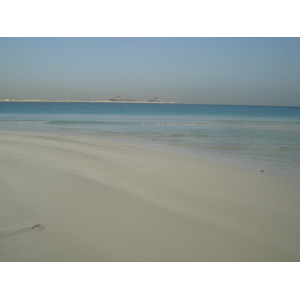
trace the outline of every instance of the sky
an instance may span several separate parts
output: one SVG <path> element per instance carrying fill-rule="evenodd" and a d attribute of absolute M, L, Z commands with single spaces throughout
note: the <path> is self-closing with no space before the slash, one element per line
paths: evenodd
<path fill-rule="evenodd" d="M 206 37 L 123 37 L 70 37 L 46 38 L 32 37 L 0 37 L 0 99 L 87 100 L 107 100 L 121 95 L 123 99 L 149 100 L 158 97 L 160 101 L 183 103 L 210 104 L 267 105 L 300 105 L 300 38 L 296 37 L 243 38 L 239 37 L 210 38 Z"/>

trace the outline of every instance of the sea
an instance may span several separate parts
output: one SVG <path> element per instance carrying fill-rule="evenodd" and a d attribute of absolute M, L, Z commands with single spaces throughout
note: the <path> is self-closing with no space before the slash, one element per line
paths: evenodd
<path fill-rule="evenodd" d="M 106 138 L 123 141 L 140 143 L 157 147 L 162 147 L 191 154 L 218 161 L 224 161 L 252 167 L 253 169 L 267 172 L 285 174 L 300 180 L 300 107 L 274 106 L 207 105 L 187 104 L 153 103 L 66 102 L 0 102 L 0 130 L 8 130 L 50 133 L 64 135 L 74 135 Z"/>

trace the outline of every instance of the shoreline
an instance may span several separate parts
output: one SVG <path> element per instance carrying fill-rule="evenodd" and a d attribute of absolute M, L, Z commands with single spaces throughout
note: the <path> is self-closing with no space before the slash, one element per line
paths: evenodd
<path fill-rule="evenodd" d="M 21 131 L 18 129 L 0 129 L 0 132 L 10 132 L 35 133 L 58 136 L 60 135 L 64 136 L 89 138 L 96 139 L 101 139 L 114 142 L 118 142 L 141 146 L 149 147 L 150 149 L 154 149 L 166 151 L 180 155 L 188 156 L 222 166 L 243 170 L 243 169 L 254 174 L 263 171 L 263 173 L 278 179 L 292 182 L 298 184 L 300 177 L 298 170 L 298 166 L 296 165 L 285 164 L 284 162 L 273 162 L 248 158 L 246 160 L 242 157 L 235 157 L 228 154 L 210 153 L 203 151 L 197 151 L 196 150 L 169 144 L 157 143 L 152 143 L 134 138 L 125 136 L 117 136 L 111 135 L 105 136 L 90 134 L 83 134 L 71 132 L 50 132 L 34 130 L 27 130 Z"/>
<path fill-rule="evenodd" d="M 1 181 L 0 238 L 3 246 L 0 255 L 0 261 L 300 261 L 300 243 L 298 232 L 300 226 L 299 215 L 300 205 L 298 199 L 300 189 L 295 183 L 272 176 L 266 173 L 252 172 L 223 164 L 209 162 L 194 156 L 142 145 L 81 136 L 65 136 L 57 134 L 6 131 L 0 131 L 0 141 Z M 24 232 L 19 230 L 33 224 L 42 224 L 46 230 Z"/>

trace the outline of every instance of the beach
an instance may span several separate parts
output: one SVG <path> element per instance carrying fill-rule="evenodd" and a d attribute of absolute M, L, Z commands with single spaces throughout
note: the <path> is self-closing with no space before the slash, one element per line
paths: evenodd
<path fill-rule="evenodd" d="M 107 139 L 57 134 L 20 132 L 2 130 L 0 134 L 0 196 L 0 261 L 52 262 L 56 261 L 69 262 L 141 261 L 289 261 L 300 261 L 300 218 L 300 188 L 297 183 L 258 169 L 246 169 L 202 159 L 194 156 L 139 144 L 115 141 Z M 40 223 L 44 228 L 29 228 Z"/>

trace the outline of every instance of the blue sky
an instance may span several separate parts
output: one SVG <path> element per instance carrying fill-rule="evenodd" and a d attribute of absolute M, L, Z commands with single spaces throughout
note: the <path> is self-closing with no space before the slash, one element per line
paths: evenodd
<path fill-rule="evenodd" d="M 120 94 L 123 98 L 147 100 L 152 99 L 156 96 L 162 101 L 174 101 L 180 103 L 258 105 L 300 105 L 300 38 L 149 38 L 8 38 L 2 37 L 0 41 L 0 99 L 73 99 L 106 100 Z"/>

